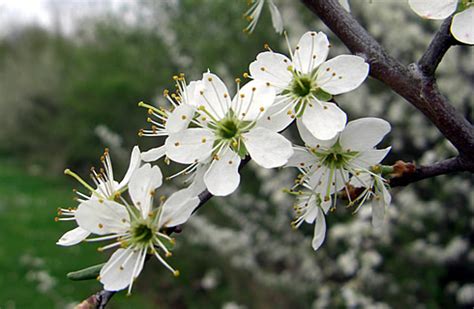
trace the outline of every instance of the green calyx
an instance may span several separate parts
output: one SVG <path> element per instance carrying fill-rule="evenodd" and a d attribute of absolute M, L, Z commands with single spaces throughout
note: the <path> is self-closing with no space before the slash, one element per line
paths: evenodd
<path fill-rule="evenodd" d="M 307 96 L 312 92 L 314 91 L 315 86 L 313 80 L 308 76 L 302 75 L 304 76 L 299 76 L 294 78 L 292 83 L 290 87 L 291 87 L 291 91 L 295 96 L 300 97 L 302 98 Z"/>
<path fill-rule="evenodd" d="M 330 168 L 340 169 L 344 167 L 353 159 L 359 155 L 359 153 L 355 151 L 348 151 L 344 150 L 337 144 L 330 149 L 325 151 L 319 151 L 316 149 L 311 149 L 314 154 L 321 160 L 322 164 Z"/>
<path fill-rule="evenodd" d="M 231 140 L 231 139 L 239 137 L 240 133 L 239 122 L 237 119 L 233 118 L 225 118 L 218 123 L 217 131 L 217 135 L 222 139 Z"/>
<path fill-rule="evenodd" d="M 141 244 L 145 245 L 149 244 L 152 240 L 154 236 L 156 231 L 154 227 L 152 226 L 151 222 L 145 221 L 139 221 L 132 224 L 131 230 L 130 230 L 132 238 L 131 238 L 130 242 L 136 244 Z"/>

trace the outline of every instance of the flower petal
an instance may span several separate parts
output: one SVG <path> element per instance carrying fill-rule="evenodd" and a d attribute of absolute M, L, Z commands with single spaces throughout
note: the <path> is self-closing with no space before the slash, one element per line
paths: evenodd
<path fill-rule="evenodd" d="M 372 225 L 374 228 L 378 228 L 383 225 L 385 212 L 385 204 L 383 198 L 380 196 L 374 196 L 371 203 L 372 213 Z"/>
<path fill-rule="evenodd" d="M 307 147 L 308 146 L 317 149 L 326 149 L 331 148 L 336 142 L 338 137 L 337 133 L 332 139 L 324 140 L 322 140 L 315 138 L 303 123 L 301 118 L 297 118 L 297 127 L 301 138 Z"/>
<path fill-rule="evenodd" d="M 240 182 L 240 176 L 238 169 L 241 160 L 238 155 L 229 148 L 228 148 L 220 152 L 219 158 L 218 160 L 214 159 L 209 168 L 204 175 L 204 181 L 210 193 L 216 196 L 226 196 L 234 192 L 237 188 Z"/>
<path fill-rule="evenodd" d="M 327 36 L 322 32 L 317 33 L 313 31 L 309 31 L 304 34 L 300 39 L 295 51 L 293 58 L 293 64 L 296 70 L 306 74 L 310 73 L 325 61 L 329 52 L 329 42 Z"/>
<path fill-rule="evenodd" d="M 281 34 L 283 31 L 284 30 L 283 25 L 283 20 L 281 15 L 277 7 L 273 2 L 272 0 L 268 0 L 268 3 L 271 15 L 272 23 L 273 26 L 275 30 L 278 34 Z"/>
<path fill-rule="evenodd" d="M 354 159 L 350 161 L 350 165 L 354 168 L 358 169 L 363 168 L 369 168 L 369 167 L 380 163 L 385 157 L 391 149 L 391 147 L 388 147 L 384 149 L 373 149 L 365 151 L 360 152 L 358 156 Z"/>
<path fill-rule="evenodd" d="M 451 14 L 455 12 L 457 6 L 458 0 L 409 0 L 408 2 L 411 8 L 415 13 L 424 18 L 431 19 L 444 19 L 451 15 Z"/>
<path fill-rule="evenodd" d="M 313 165 L 316 160 L 313 154 L 305 148 L 299 147 L 293 147 L 293 154 L 285 165 L 285 167 L 296 167 L 301 168 L 308 167 L 312 165 Z"/>
<path fill-rule="evenodd" d="M 215 138 L 211 130 L 200 128 L 191 128 L 180 132 L 170 135 L 165 142 L 166 154 L 170 159 L 178 163 L 189 164 L 203 161 L 211 155 L 213 145 Z"/>
<path fill-rule="evenodd" d="M 292 156 L 293 152 L 291 143 L 284 137 L 282 135 L 265 128 L 257 127 L 252 129 L 247 133 L 243 135 L 245 145 L 252 159 L 259 165 L 265 168 L 273 168 L 282 166 L 288 162 L 288 159 Z"/>
<path fill-rule="evenodd" d="M 128 212 L 125 207 L 113 201 L 108 200 L 104 200 L 101 202 L 98 200 L 89 200 L 80 204 L 75 214 L 76 221 L 81 228 L 92 233 L 100 235 L 115 233 L 119 234 L 127 231 L 130 226 L 130 220 Z"/>
<path fill-rule="evenodd" d="M 459 41 L 468 44 L 474 44 L 474 6 L 472 6 L 459 13 L 454 15 L 451 26 L 451 32 L 454 37 Z"/>
<path fill-rule="evenodd" d="M 119 183 L 117 189 L 116 187 L 115 191 L 118 191 L 127 186 L 131 176 L 135 170 L 139 168 L 141 163 L 141 155 L 140 150 L 138 146 L 134 146 L 133 150 L 132 151 L 130 159 L 129 166 L 125 175 L 121 182 Z"/>
<path fill-rule="evenodd" d="M 258 54 L 256 60 L 252 62 L 249 66 L 249 72 L 253 79 L 268 82 L 272 85 L 278 88 L 286 88 L 292 79 L 292 75 L 288 68 L 291 64 L 291 60 L 284 55 L 267 51 L 269 52 L 263 52 Z"/>
<path fill-rule="evenodd" d="M 105 290 L 110 291 L 118 291 L 127 288 L 134 279 L 133 277 L 137 277 L 143 268 L 144 261 L 143 254 L 141 250 L 132 251 L 131 249 L 124 249 L 120 248 L 114 252 L 106 264 L 102 268 L 100 274 L 100 280 L 103 285 Z"/>
<path fill-rule="evenodd" d="M 347 119 L 346 115 L 338 106 L 333 103 L 325 102 L 313 101 L 307 105 L 307 106 L 302 117 L 302 122 L 308 131 L 316 138 L 320 140 L 329 140 L 333 138 L 344 129 Z"/>
<path fill-rule="evenodd" d="M 235 96 L 232 102 L 233 111 L 236 112 L 238 118 L 245 121 L 252 121 L 262 116 L 266 109 L 274 103 L 276 94 L 275 89 L 265 82 L 257 80 L 252 80 L 243 87 L 240 90 Z"/>
<path fill-rule="evenodd" d="M 257 122 L 257 126 L 265 127 L 275 132 L 279 132 L 283 130 L 294 121 L 295 118 L 293 109 L 292 107 L 288 108 L 288 100 L 282 100 L 278 102 L 279 98 L 277 96 L 276 102 L 272 105 L 267 108 L 266 112 L 261 116 Z"/>
<path fill-rule="evenodd" d="M 323 63 L 319 68 L 316 80 L 317 85 L 327 92 L 333 95 L 336 95 L 350 91 L 360 86 L 367 77 L 369 72 L 369 66 L 362 57 L 350 55 L 341 55 Z"/>
<path fill-rule="evenodd" d="M 56 244 L 62 246 L 71 246 L 80 243 L 90 235 L 90 232 L 80 227 L 78 227 L 74 229 L 67 232 L 58 240 Z"/>
<path fill-rule="evenodd" d="M 390 124 L 385 120 L 378 118 L 366 117 L 368 118 L 362 118 L 349 122 L 344 130 L 340 135 L 339 142 L 342 148 L 346 150 L 357 151 L 362 151 L 371 149 L 377 145 L 390 130 L 391 128 Z"/>
<path fill-rule="evenodd" d="M 166 147 L 163 145 L 164 146 L 157 147 L 141 153 L 141 160 L 143 160 L 145 162 L 153 162 L 158 160 L 165 155 L 166 151 Z"/>
<path fill-rule="evenodd" d="M 129 193 L 134 205 L 141 211 L 143 218 L 147 217 L 151 209 L 153 196 L 155 189 L 161 186 L 163 177 L 161 171 L 158 166 L 152 166 L 147 163 L 140 168 L 135 171 L 132 176 L 130 180 L 129 187 Z"/>
<path fill-rule="evenodd" d="M 318 208 L 318 213 L 316 217 L 316 222 L 314 228 L 314 235 L 312 241 L 312 246 L 315 251 L 318 250 L 324 241 L 326 233 L 326 225 L 325 216 L 323 212 L 319 206 Z"/>
<path fill-rule="evenodd" d="M 231 103 L 230 97 L 226 86 L 222 80 L 216 75 L 209 72 L 203 74 L 201 82 L 196 85 L 195 96 L 195 100 L 197 100 L 199 107 L 203 106 L 210 114 L 217 119 L 222 119 L 226 115 Z"/>
<path fill-rule="evenodd" d="M 192 105 L 182 104 L 176 107 L 172 112 L 168 114 L 168 118 L 166 122 L 165 127 L 168 133 L 176 133 L 181 131 L 187 128 L 194 115 L 195 109 Z"/>
<path fill-rule="evenodd" d="M 178 191 L 172 194 L 164 203 L 160 220 L 160 225 L 163 227 L 171 227 L 179 225 L 185 223 L 191 215 L 196 207 L 198 206 L 200 201 L 197 195 L 193 195 L 191 191 L 187 188 Z"/>

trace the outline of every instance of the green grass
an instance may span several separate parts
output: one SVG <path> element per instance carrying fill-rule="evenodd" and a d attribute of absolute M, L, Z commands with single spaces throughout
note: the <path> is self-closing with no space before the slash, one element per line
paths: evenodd
<path fill-rule="evenodd" d="M 64 308 L 67 304 L 79 302 L 100 289 L 100 284 L 94 280 L 79 282 L 73 282 L 66 278 L 66 273 L 106 261 L 107 256 L 96 251 L 97 244 L 83 244 L 71 247 L 59 247 L 55 243 L 62 234 L 76 225 L 70 222 L 54 222 L 57 207 L 74 206 L 73 195 L 70 181 L 59 174 L 57 178 L 32 176 L 19 166 L 8 161 L 0 161 L 0 308 Z M 134 292 L 133 296 L 123 300 L 123 293 L 114 299 L 111 308 L 124 308 L 132 306 L 145 307 L 152 307 L 139 292 Z"/>

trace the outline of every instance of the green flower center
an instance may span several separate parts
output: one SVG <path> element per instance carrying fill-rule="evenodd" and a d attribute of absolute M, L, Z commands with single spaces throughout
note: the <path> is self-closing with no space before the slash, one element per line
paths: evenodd
<path fill-rule="evenodd" d="M 337 144 L 332 147 L 332 148 L 325 151 L 320 151 L 317 149 L 311 149 L 314 155 L 319 158 L 323 165 L 331 169 L 334 168 L 341 169 L 348 165 L 350 161 L 357 157 L 360 153 L 356 151 L 348 151 L 344 150 Z"/>
<path fill-rule="evenodd" d="M 132 238 L 132 242 L 137 243 L 141 243 L 146 244 L 150 242 L 153 238 L 155 233 L 154 229 L 146 222 L 137 222 L 136 224 L 132 225 L 131 232 Z"/>
<path fill-rule="evenodd" d="M 301 97 L 305 97 L 311 93 L 314 89 L 313 81 L 310 77 L 306 76 L 300 76 L 294 78 L 292 83 L 291 86 L 291 92 L 296 96 Z"/>
<path fill-rule="evenodd" d="M 218 123 L 217 132 L 217 134 L 220 138 L 228 140 L 239 137 L 240 132 L 239 123 L 237 119 L 233 118 L 225 118 Z"/>

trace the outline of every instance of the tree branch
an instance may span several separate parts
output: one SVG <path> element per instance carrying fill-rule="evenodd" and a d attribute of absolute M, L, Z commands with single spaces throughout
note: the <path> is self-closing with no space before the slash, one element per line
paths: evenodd
<path fill-rule="evenodd" d="M 464 159 L 472 161 L 474 157 L 474 128 L 448 101 L 439 91 L 433 78 L 425 76 L 419 67 L 415 64 L 406 67 L 388 54 L 378 42 L 357 22 L 353 16 L 344 10 L 336 0 L 300 0 L 324 22 L 354 54 L 364 57 L 370 65 L 370 75 L 386 84 L 422 112 L 457 149 Z M 436 52 L 434 50 L 426 56 L 425 60 L 434 59 L 434 62 L 439 61 L 444 52 L 440 51 Z"/>
<path fill-rule="evenodd" d="M 418 167 L 412 171 L 406 172 L 402 172 L 401 175 L 390 179 L 390 186 L 393 187 L 405 186 L 412 183 L 428 178 L 451 173 L 465 171 L 469 171 L 474 172 L 474 166 L 467 166 L 461 157 L 458 156 L 441 161 L 428 166 L 422 166 Z"/>
<path fill-rule="evenodd" d="M 457 44 L 457 40 L 451 35 L 450 27 L 451 25 L 452 17 L 448 17 L 443 23 L 440 28 L 435 35 L 426 51 L 425 52 L 418 62 L 418 66 L 424 75 L 428 77 L 433 77 L 436 70 L 438 66 L 445 54 L 449 49 L 453 45 Z"/>

